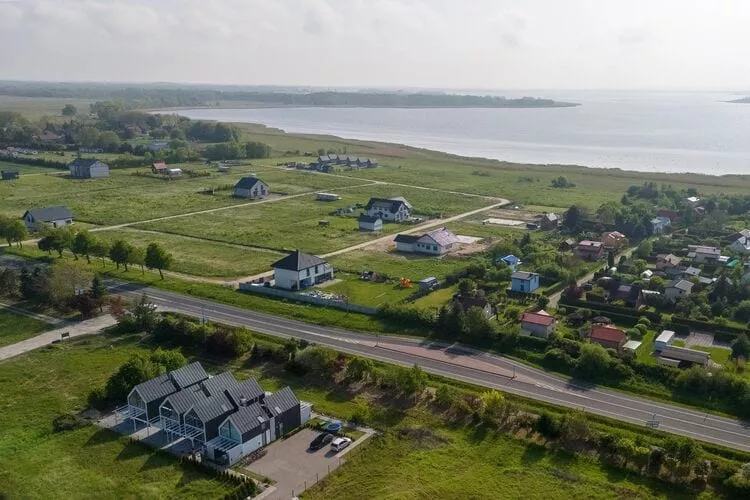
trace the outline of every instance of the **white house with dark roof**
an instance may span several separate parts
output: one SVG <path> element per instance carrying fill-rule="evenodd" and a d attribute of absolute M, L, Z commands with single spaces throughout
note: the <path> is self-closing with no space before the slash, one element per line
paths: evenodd
<path fill-rule="evenodd" d="M 689 245 L 688 248 L 689 252 L 688 257 L 693 259 L 693 262 L 703 264 L 714 264 L 718 263 L 721 256 L 721 252 L 719 248 L 709 246 L 697 245 Z"/>
<path fill-rule="evenodd" d="M 750 230 L 744 229 L 738 232 L 736 239 L 728 246 L 733 250 L 744 255 L 750 254 Z"/>
<path fill-rule="evenodd" d="M 299 290 L 333 279 L 333 268 L 328 262 L 321 258 L 314 255 L 304 253 L 298 250 L 294 252 L 276 262 L 271 266 L 274 271 L 275 287 L 290 290 Z"/>
<path fill-rule="evenodd" d="M 70 174 L 72 178 L 100 178 L 109 176 L 109 166 L 106 164 L 96 159 L 76 158 L 69 165 Z"/>
<path fill-rule="evenodd" d="M 383 227 L 383 221 L 378 217 L 373 217 L 365 214 L 361 214 L 358 219 L 358 223 L 360 231 L 376 232 L 381 231 Z"/>
<path fill-rule="evenodd" d="M 61 206 L 47 207 L 27 210 L 22 217 L 24 223 L 29 231 L 35 231 L 43 224 L 48 224 L 55 228 L 67 226 L 73 224 L 73 214 L 67 207 Z"/>
<path fill-rule="evenodd" d="M 442 228 L 425 233 L 421 236 L 411 235 L 405 235 L 401 234 L 396 236 L 395 240 L 398 251 L 413 253 L 419 253 L 431 255 L 442 255 L 456 249 L 460 242 L 456 235 L 445 228 Z"/>
<path fill-rule="evenodd" d="M 402 197 L 389 199 L 377 198 L 371 198 L 365 208 L 366 214 L 372 217 L 377 217 L 386 222 L 396 222 L 408 220 L 411 215 L 411 205 Z"/>
<path fill-rule="evenodd" d="M 266 197 L 269 193 L 269 187 L 266 183 L 254 176 L 247 176 L 241 178 L 233 188 L 233 195 L 238 198 L 255 199 L 261 199 Z"/>

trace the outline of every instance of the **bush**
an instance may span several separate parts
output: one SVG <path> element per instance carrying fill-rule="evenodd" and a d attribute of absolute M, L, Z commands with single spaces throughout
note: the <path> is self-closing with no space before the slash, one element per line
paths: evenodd
<path fill-rule="evenodd" d="M 75 430 L 91 425 L 91 422 L 73 414 L 63 414 L 56 417 L 52 422 L 53 432 L 61 432 Z"/>
<path fill-rule="evenodd" d="M 106 408 L 108 404 L 106 390 L 102 387 L 91 390 L 87 398 L 88 405 L 93 408 L 100 410 L 102 410 Z"/>
<path fill-rule="evenodd" d="M 539 416 L 534 426 L 534 431 L 549 439 L 555 439 L 560 436 L 560 420 L 545 410 Z"/>

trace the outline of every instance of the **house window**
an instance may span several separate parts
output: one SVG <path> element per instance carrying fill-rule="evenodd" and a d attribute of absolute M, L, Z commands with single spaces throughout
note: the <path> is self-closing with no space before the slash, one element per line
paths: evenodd
<path fill-rule="evenodd" d="M 310 268 L 306 269 L 306 276 L 308 276 L 309 278 L 310 274 L 310 269 L 308 269 Z"/>
<path fill-rule="evenodd" d="M 319 270 L 319 266 L 316 265 L 315 268 L 315 274 L 318 274 Z"/>

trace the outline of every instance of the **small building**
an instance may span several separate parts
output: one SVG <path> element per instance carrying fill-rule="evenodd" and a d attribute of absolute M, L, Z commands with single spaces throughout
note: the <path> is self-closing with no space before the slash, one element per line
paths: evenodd
<path fill-rule="evenodd" d="M 536 273 L 519 271 L 514 271 L 511 276 L 511 290 L 515 292 L 526 293 L 534 293 L 540 286 L 540 275 Z"/>
<path fill-rule="evenodd" d="M 572 238 L 568 238 L 561 242 L 558 249 L 562 250 L 574 250 L 577 244 L 575 240 Z"/>
<path fill-rule="evenodd" d="M 659 359 L 656 360 L 661 364 L 678 367 L 687 367 L 695 365 L 706 367 L 710 361 L 710 353 L 702 351 L 670 345 L 660 351 Z"/>
<path fill-rule="evenodd" d="M 693 266 L 689 266 L 683 270 L 679 274 L 680 279 L 689 280 L 700 277 L 701 273 L 701 269 Z"/>
<path fill-rule="evenodd" d="M 548 338 L 550 334 L 554 333 L 557 325 L 556 317 L 549 315 L 544 309 L 537 312 L 525 312 L 522 316 L 520 321 L 521 325 L 521 333 L 541 338 Z"/>
<path fill-rule="evenodd" d="M 361 214 L 358 219 L 358 222 L 360 231 L 378 232 L 382 231 L 383 225 L 383 221 L 378 217 L 372 217 L 365 214 Z"/>
<path fill-rule="evenodd" d="M 233 195 L 238 198 L 255 199 L 261 199 L 266 197 L 269 193 L 269 188 L 267 184 L 254 176 L 247 176 L 241 178 L 233 188 Z"/>
<path fill-rule="evenodd" d="M 671 222 L 670 218 L 662 216 L 658 216 L 650 220 L 651 228 L 651 234 L 654 235 L 662 234 L 667 227 L 671 226 Z"/>
<path fill-rule="evenodd" d="M 694 208 L 700 205 L 701 205 L 702 201 L 699 197 L 691 196 L 692 197 L 687 197 L 686 200 L 687 204 Z"/>
<path fill-rule="evenodd" d="M 453 250 L 459 245 L 459 241 L 455 234 L 449 231 L 445 228 L 434 230 L 419 236 L 398 234 L 394 240 L 398 251 L 413 253 L 419 253 L 431 255 L 443 255 Z"/>
<path fill-rule="evenodd" d="M 0 173 L 1 177 L 3 181 L 17 179 L 19 178 L 19 172 L 16 170 L 2 170 Z"/>
<path fill-rule="evenodd" d="M 166 175 L 169 177 L 177 177 L 182 175 L 183 174 L 183 170 L 179 168 L 168 168 L 166 171 Z"/>
<path fill-rule="evenodd" d="M 604 247 L 602 243 L 588 240 L 582 240 L 574 249 L 575 255 L 583 260 L 592 261 L 600 260 L 604 255 Z"/>
<path fill-rule="evenodd" d="M 290 290 L 300 290 L 333 279 L 333 268 L 328 262 L 321 258 L 314 255 L 304 253 L 298 250 L 294 252 L 276 262 L 271 265 L 274 271 L 275 286 L 279 288 Z"/>
<path fill-rule="evenodd" d="M 601 325 L 597 324 L 592 326 L 589 335 L 590 342 L 598 344 L 607 349 L 615 349 L 619 351 L 628 340 L 627 336 L 623 330 L 611 325 Z"/>
<path fill-rule="evenodd" d="M 546 213 L 540 218 L 539 223 L 539 227 L 543 230 L 552 230 L 557 229 L 560 223 L 560 218 L 557 214 L 553 213 Z"/>
<path fill-rule="evenodd" d="M 419 281 L 419 289 L 423 291 L 431 291 L 437 288 L 439 285 L 438 279 L 435 277 L 427 277 Z"/>
<path fill-rule="evenodd" d="M 731 249 L 741 254 L 745 255 L 750 254 L 750 236 L 746 236 L 743 234 L 738 237 L 729 245 Z"/>
<path fill-rule="evenodd" d="M 75 158 L 69 165 L 70 176 L 73 178 L 97 178 L 109 176 L 109 166 L 99 160 L 93 159 Z"/>
<path fill-rule="evenodd" d="M 660 351 L 664 349 L 671 344 L 675 336 L 675 332 L 670 330 L 663 330 L 655 340 L 654 347 L 655 351 Z"/>
<path fill-rule="evenodd" d="M 707 264 L 717 264 L 721 256 L 721 252 L 719 248 L 700 245 L 689 245 L 688 248 L 689 252 L 688 257 L 692 258 L 694 263 Z"/>
<path fill-rule="evenodd" d="M 665 287 L 664 295 L 672 302 L 676 302 L 679 297 L 688 296 L 692 293 L 693 283 L 682 279 L 670 281 Z"/>
<path fill-rule="evenodd" d="M 674 269 L 679 267 L 683 259 L 679 257 L 670 253 L 671 254 L 661 254 L 657 255 L 656 265 L 656 269 L 659 270 L 665 271 L 669 269 Z"/>
<path fill-rule="evenodd" d="M 642 346 L 642 342 L 641 341 L 633 340 L 629 340 L 623 345 L 622 349 L 624 352 L 628 352 L 634 354 L 636 354 L 641 347 Z"/>
<path fill-rule="evenodd" d="M 332 193 L 328 193 L 320 192 L 316 194 L 316 200 L 321 201 L 336 201 L 341 199 L 341 196 L 337 194 Z"/>
<path fill-rule="evenodd" d="M 24 223 L 29 231 L 34 231 L 38 228 L 40 224 L 48 224 L 55 228 L 69 225 L 73 223 L 73 214 L 67 207 L 61 206 L 49 207 L 27 210 L 22 217 Z"/>
<path fill-rule="evenodd" d="M 168 168 L 166 163 L 164 162 L 153 162 L 151 168 L 153 174 L 158 174 L 165 175 L 167 171 Z"/>
<path fill-rule="evenodd" d="M 371 198 L 365 208 L 367 215 L 380 218 L 384 221 L 389 222 L 398 222 L 407 220 L 411 215 L 411 207 L 405 199 L 401 198 L 384 199 L 380 198 Z"/>
<path fill-rule="evenodd" d="M 492 318 L 494 315 L 491 304 L 489 302 L 484 296 L 473 295 L 469 296 L 464 296 L 457 294 L 454 297 L 454 301 L 460 305 L 465 312 L 472 308 L 477 308 L 481 309 L 487 318 Z"/>
<path fill-rule="evenodd" d="M 57 144 L 62 142 L 65 137 L 52 131 L 46 130 L 41 135 L 35 136 L 35 139 L 40 142 L 46 144 Z"/>
<path fill-rule="evenodd" d="M 611 292 L 609 297 L 610 301 L 622 300 L 627 307 L 632 307 L 636 309 L 640 308 L 643 303 L 643 295 L 641 286 L 629 284 L 620 284 L 615 290 Z"/>
<path fill-rule="evenodd" d="M 680 221 L 683 215 L 680 212 L 666 209 L 659 209 L 657 212 L 657 217 L 665 217 L 669 219 L 672 225 L 673 224 Z"/>
<path fill-rule="evenodd" d="M 511 254 L 495 259 L 495 264 L 497 265 L 502 264 L 506 265 L 511 268 L 512 271 L 516 271 L 516 270 L 521 263 L 521 259 L 516 256 Z"/>
<path fill-rule="evenodd" d="M 602 244 L 607 248 L 619 250 L 626 246 L 628 242 L 626 236 L 622 233 L 618 231 L 611 231 L 602 233 L 601 240 Z"/>

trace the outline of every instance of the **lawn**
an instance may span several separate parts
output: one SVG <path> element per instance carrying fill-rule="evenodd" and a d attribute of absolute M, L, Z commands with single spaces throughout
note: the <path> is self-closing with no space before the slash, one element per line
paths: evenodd
<path fill-rule="evenodd" d="M 96 237 L 110 242 L 119 239 L 123 239 L 135 246 L 144 248 L 151 242 L 159 243 L 173 256 L 172 271 L 198 276 L 213 277 L 240 277 L 256 274 L 270 270 L 270 264 L 282 258 L 284 254 L 270 251 L 247 248 L 229 244 L 163 233 L 158 233 L 127 228 L 118 230 L 111 230 L 96 232 Z"/>
<path fill-rule="evenodd" d="M 657 333 L 653 331 L 648 331 L 641 340 L 642 344 L 638 351 L 636 355 L 637 360 L 644 363 L 649 364 L 656 365 L 656 358 L 652 355 L 653 349 L 654 351 L 655 340 Z"/>
<path fill-rule="evenodd" d="M 84 409 L 87 395 L 92 388 L 100 385 L 133 353 L 145 351 L 133 339 L 102 336 L 44 348 L 0 363 L 0 411 L 3 416 L 3 431 L 0 435 L 0 496 L 12 498 L 46 499 L 57 498 L 221 498 L 233 488 L 196 470 L 181 468 L 174 458 L 155 455 L 148 449 L 129 443 L 127 439 L 91 426 L 76 430 L 57 433 L 52 432 L 52 420 L 60 414 Z"/>
<path fill-rule="evenodd" d="M 457 286 L 453 286 L 449 287 L 446 287 L 432 292 L 425 296 L 418 299 L 413 302 L 414 306 L 426 309 L 438 309 L 450 301 L 457 291 Z"/>
<path fill-rule="evenodd" d="M 25 97 L 0 95 L 0 110 L 20 113 L 30 120 L 36 120 L 53 117 L 63 121 L 61 111 L 66 104 L 73 104 L 81 115 L 86 115 L 93 100 L 89 99 L 65 98 Z"/>
<path fill-rule="evenodd" d="M 363 250 L 357 250 L 334 256 L 330 260 L 334 268 L 354 272 L 371 271 L 395 278 L 408 278 L 415 282 L 429 276 L 436 276 L 439 280 L 481 258 L 479 257 L 456 257 L 448 255 L 440 258 L 422 255 Z"/>
<path fill-rule="evenodd" d="M 373 307 L 377 307 L 386 303 L 393 303 L 398 302 L 406 298 L 415 292 L 417 286 L 415 283 L 412 288 L 401 288 L 398 281 L 379 283 L 360 280 L 359 275 L 340 272 L 335 275 L 337 282 L 333 284 L 322 287 L 323 291 L 339 294 L 348 297 L 350 303 Z"/>
<path fill-rule="evenodd" d="M 0 310 L 0 347 L 16 343 L 36 335 L 46 330 L 52 329 L 44 322 L 39 320 L 16 314 L 6 310 Z"/>

